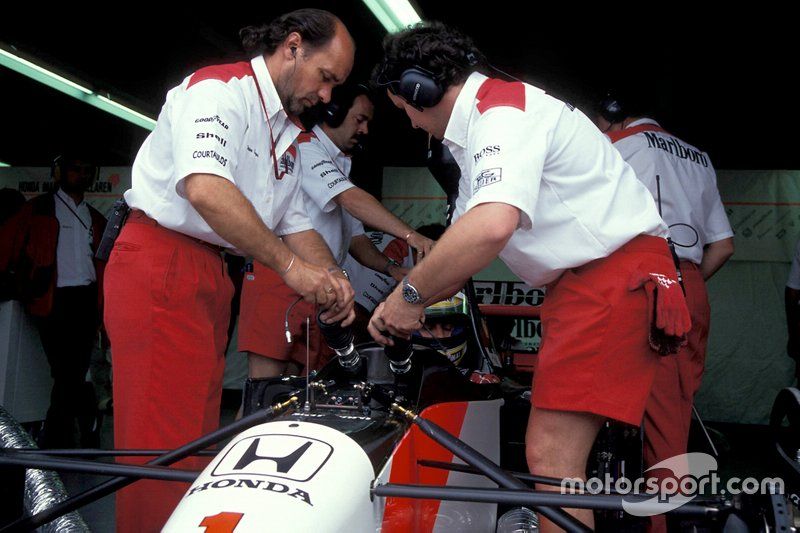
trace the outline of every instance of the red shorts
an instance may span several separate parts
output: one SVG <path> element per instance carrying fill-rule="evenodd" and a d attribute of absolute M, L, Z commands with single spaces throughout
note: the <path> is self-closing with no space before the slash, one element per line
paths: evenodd
<path fill-rule="evenodd" d="M 233 289 L 218 249 L 187 236 L 162 227 L 139 211 L 134 211 L 117 239 L 105 272 L 105 323 L 113 351 L 114 436 L 116 449 L 173 449 L 218 428 L 227 333 Z M 190 484 L 150 480 L 139 481 L 117 493 L 117 532 L 159 531 Z M 202 458 L 190 458 L 176 464 L 179 469 L 202 469 L 209 460 Z M 119 462 L 142 463 L 152 458 L 121 458 Z"/>
<path fill-rule="evenodd" d="M 292 336 L 292 344 L 287 343 L 284 326 L 287 309 L 301 297 L 285 284 L 280 276 L 270 268 L 254 262 L 253 272 L 244 274 L 238 329 L 238 350 L 250 352 L 262 356 L 283 361 L 294 361 L 304 368 L 306 364 L 306 318 L 309 317 L 309 369 L 316 370 L 329 360 L 333 353 L 324 342 L 316 321 L 318 307 L 301 300 L 294 305 L 289 315 L 289 330 Z"/>
<path fill-rule="evenodd" d="M 532 402 L 538 408 L 592 413 L 634 425 L 640 425 L 660 356 L 650 348 L 648 338 L 652 314 L 644 288 L 629 290 L 630 278 L 643 268 L 650 268 L 648 260 L 663 264 L 664 256 L 672 260 L 665 239 L 640 235 L 609 256 L 567 271 L 549 287 L 541 312 L 543 337 L 535 373 Z"/>

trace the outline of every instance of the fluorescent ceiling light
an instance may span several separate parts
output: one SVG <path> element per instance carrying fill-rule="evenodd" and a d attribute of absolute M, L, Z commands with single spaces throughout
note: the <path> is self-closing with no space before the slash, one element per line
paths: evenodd
<path fill-rule="evenodd" d="M 102 96 L 79 84 L 50 71 L 43 67 L 20 57 L 4 48 L 0 47 L 0 64 L 21 74 L 70 96 L 143 128 L 152 131 L 156 124 L 155 120 L 141 113 L 135 111 L 114 101 L 110 97 Z"/>
<path fill-rule="evenodd" d="M 365 4 L 389 33 L 400 31 L 416 23 L 421 22 L 421 18 L 416 12 L 408 0 L 362 0 Z"/>

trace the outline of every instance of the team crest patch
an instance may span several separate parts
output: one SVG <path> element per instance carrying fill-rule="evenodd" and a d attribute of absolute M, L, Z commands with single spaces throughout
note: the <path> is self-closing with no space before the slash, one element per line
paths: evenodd
<path fill-rule="evenodd" d="M 293 175 L 296 157 L 296 149 L 294 145 L 291 145 L 279 159 L 278 168 L 279 173 L 276 179 L 281 180 L 286 175 Z"/>
<path fill-rule="evenodd" d="M 480 188 L 502 181 L 502 168 L 492 168 L 481 171 L 474 180 L 473 189 L 473 194 L 477 192 Z"/>

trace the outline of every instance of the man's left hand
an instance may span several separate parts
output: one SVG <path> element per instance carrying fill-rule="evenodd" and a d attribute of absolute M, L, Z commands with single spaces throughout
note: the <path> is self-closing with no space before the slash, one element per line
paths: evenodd
<path fill-rule="evenodd" d="M 417 255 L 418 261 L 428 255 L 436 242 L 415 231 L 411 233 L 406 241 L 408 245 L 417 250 Z"/>
<path fill-rule="evenodd" d="M 411 305 L 404 301 L 398 289 L 391 293 L 389 297 L 376 308 L 369 322 L 368 331 L 375 341 L 383 345 L 393 345 L 392 340 L 383 333 L 387 333 L 400 338 L 409 338 L 412 332 L 422 328 L 424 317 L 424 305 Z"/>

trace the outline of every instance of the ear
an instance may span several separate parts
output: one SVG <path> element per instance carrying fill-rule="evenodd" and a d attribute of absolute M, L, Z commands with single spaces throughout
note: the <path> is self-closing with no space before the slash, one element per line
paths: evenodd
<path fill-rule="evenodd" d="M 297 55 L 301 50 L 297 50 L 301 47 L 302 42 L 302 38 L 300 34 L 296 32 L 291 32 L 287 37 L 284 42 L 284 54 L 286 59 L 290 61 L 296 59 Z"/>

